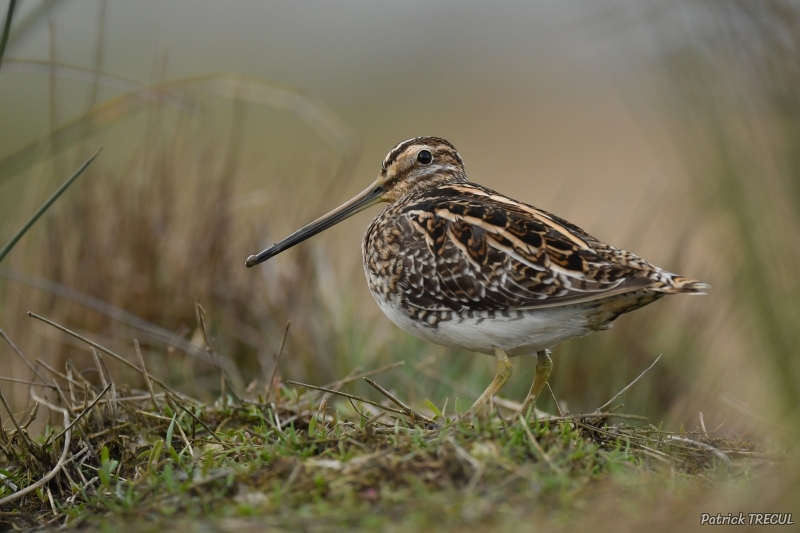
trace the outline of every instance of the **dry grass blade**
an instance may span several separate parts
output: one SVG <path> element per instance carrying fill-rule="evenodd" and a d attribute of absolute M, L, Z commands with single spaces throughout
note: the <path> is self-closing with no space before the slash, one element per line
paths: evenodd
<path fill-rule="evenodd" d="M 532 446 L 541 456 L 545 461 L 556 473 L 561 474 L 562 472 L 558 466 L 554 464 L 552 460 L 532 433 L 528 424 L 524 416 L 520 414 L 518 417 L 521 424 L 525 431 L 529 441 Z"/>
<path fill-rule="evenodd" d="M 19 350 L 15 344 L 5 332 L 0 327 L 0 334 L 3 338 L 10 346 L 20 359 L 22 359 L 24 362 L 38 378 L 44 382 L 44 378 L 40 375 L 35 367 L 31 363 L 25 355 Z"/>
<path fill-rule="evenodd" d="M 62 453 L 54 468 L 50 471 L 37 482 L 0 500 L 0 506 L 15 501 L 47 484 L 50 480 L 54 478 L 62 468 L 66 462 L 71 442 L 71 428 L 66 432 L 66 436 Z M 40 403 L 45 403 L 49 408 L 62 413 L 65 427 L 69 427 L 69 416 L 68 411 L 43 401 Z"/>
<path fill-rule="evenodd" d="M 337 389 L 345 385 L 356 381 L 365 377 L 369 377 L 380 374 L 404 365 L 406 361 L 398 361 L 373 370 L 359 373 L 360 372 L 354 372 L 348 377 L 335 381 L 324 386 L 327 389 Z"/>
<path fill-rule="evenodd" d="M 282 355 L 284 348 L 287 335 L 292 321 L 288 321 L 285 328 L 278 353 L 274 364 L 268 385 L 267 384 L 266 396 L 267 402 L 270 397 L 271 391 Z"/>
<path fill-rule="evenodd" d="M 163 414 L 160 407 L 157 402 L 153 389 L 151 380 L 147 371 L 146 367 L 140 348 L 138 340 L 134 338 L 134 345 L 137 356 L 140 364 L 143 371 L 143 377 L 154 407 L 159 413 Z"/>
<path fill-rule="evenodd" d="M 319 392 L 323 389 L 330 389 L 337 390 L 346 384 L 354 382 L 364 378 L 380 374 L 404 365 L 406 361 L 399 361 L 378 368 L 370 371 L 362 372 L 355 369 L 346 377 L 328 384 L 321 388 L 311 388 L 303 395 L 298 396 L 297 404 L 309 398 L 311 394 Z"/>
<path fill-rule="evenodd" d="M 168 396 L 175 404 L 177 406 L 192 417 L 194 421 L 201 425 L 209 434 L 212 438 L 218 441 L 219 443 L 224 445 L 225 443 L 217 437 L 216 433 L 205 424 L 200 418 L 195 415 L 193 411 L 182 404 L 176 397 L 172 396 Z"/>
<path fill-rule="evenodd" d="M 278 395 L 266 414 L 263 406 L 186 403 L 168 393 L 162 393 L 173 410 L 170 417 L 157 414 L 150 406 L 153 396 L 119 386 L 120 399 L 110 399 L 111 383 L 96 396 L 85 387 L 81 407 L 65 414 L 65 428 L 36 449 L 42 460 L 30 462 L 22 444 L 6 443 L 3 450 L 12 450 L 13 479 L 0 479 L 1 495 L 49 475 L 50 483 L 39 484 L 37 494 L 17 504 L 21 511 L 33 511 L 36 525 L 67 523 L 76 527 L 93 524 L 96 510 L 108 514 L 107 498 L 129 493 L 152 508 L 180 499 L 188 501 L 195 497 L 209 509 L 226 509 L 233 496 L 224 494 L 223 483 L 243 483 L 265 492 L 270 485 L 282 495 L 306 501 L 310 487 L 336 482 L 365 483 L 358 493 L 383 501 L 377 488 L 389 471 L 399 488 L 424 483 L 423 498 L 440 490 L 457 490 L 459 495 L 484 498 L 484 488 L 519 491 L 532 484 L 562 487 L 571 493 L 590 479 L 585 471 L 602 473 L 614 465 L 649 472 L 660 463 L 687 473 L 695 471 L 707 481 L 713 471 L 710 450 L 684 438 L 685 432 L 670 440 L 669 434 L 652 427 L 604 426 L 601 422 L 609 418 L 643 418 L 638 416 L 605 412 L 539 419 L 537 427 L 521 418 L 520 424 L 456 421 L 437 429 L 412 428 L 411 421 L 424 419 L 413 415 L 402 400 L 386 395 L 402 408 L 388 407 L 350 394 L 290 381 L 286 382 L 361 402 L 372 417 L 354 421 L 337 412 L 327 416 L 325 397 L 317 409 L 298 407 L 292 394 Z M 722 440 L 714 443 L 737 461 L 765 461 L 771 458 L 753 455 L 750 447 L 740 447 Z M 95 416 L 101 403 L 140 402 L 118 410 L 119 417 Z M 87 444 L 80 452 L 65 455 L 59 446 L 62 435 Z M 190 483 L 191 499 L 175 491 L 174 480 Z M 118 445 L 133 438 L 142 443 L 131 449 Z M 15 516 L 1 518 L 13 524 L 23 524 L 23 518 Z M 394 424 L 377 423 L 380 415 L 394 418 Z M 324 495 L 325 506 L 337 501 L 334 496 Z M 52 477 L 64 475 L 65 482 L 55 483 Z M 31 391 L 31 397 L 53 407 Z M 195 438 L 195 426 L 204 428 Z M 663 452 L 657 448 L 672 442 Z M 59 451 L 64 460 L 55 463 Z M 112 510 L 114 518 L 125 517 Z"/>
<path fill-rule="evenodd" d="M 103 387 L 106 387 L 110 384 L 105 367 L 106 366 L 101 363 L 101 359 L 95 348 L 92 348 L 91 351 L 95 364 L 96 368 L 101 380 Z"/>
<path fill-rule="evenodd" d="M 207 353 L 184 339 L 167 330 L 107 302 L 96 298 L 72 288 L 56 282 L 0 266 L 0 277 L 52 294 L 58 297 L 78 304 L 149 335 L 153 338 L 209 363 L 213 364 Z M 218 355 L 220 359 L 225 359 L 222 355 Z"/>
<path fill-rule="evenodd" d="M 731 459 L 724 453 L 718 449 L 710 445 L 705 443 L 684 438 L 673 435 L 668 435 L 667 438 L 668 441 L 680 443 L 691 447 L 701 449 L 711 453 L 718 458 L 729 468 L 732 466 Z"/>
<path fill-rule="evenodd" d="M 65 429 L 60 432 L 52 438 L 52 441 L 56 441 L 68 431 L 98 404 L 102 398 L 111 388 L 113 384 L 109 383 L 91 403 L 84 409 L 77 416 Z"/>
<path fill-rule="evenodd" d="M 649 371 L 653 368 L 658 361 L 659 361 L 663 354 L 659 354 L 659 355 L 651 365 L 647 368 L 637 377 L 607 402 L 598 408 L 597 411 L 601 411 L 612 403 L 635 384 L 638 381 Z"/>
<path fill-rule="evenodd" d="M 78 376 L 85 380 L 83 383 L 79 383 L 68 375 L 58 371 L 43 360 L 37 358 L 36 362 L 42 366 L 51 373 L 56 376 L 66 381 L 71 385 L 82 387 L 86 385 L 90 385 L 80 373 L 77 373 Z M 34 384 L 35 385 L 42 385 L 40 384 Z"/>
<path fill-rule="evenodd" d="M 32 410 L 29 416 L 29 417 L 28 421 L 23 424 L 22 428 L 27 430 L 28 428 L 31 424 L 36 418 L 39 408 L 41 404 L 37 402 L 35 402 Z"/>
<path fill-rule="evenodd" d="M 407 416 L 425 421 L 432 424 L 432 420 L 418 413 L 412 409 L 381 386 L 367 376 L 362 379 L 368 383 L 394 403 L 400 407 L 404 411 Z"/>
<path fill-rule="evenodd" d="M 224 369 L 221 363 L 221 357 L 219 357 L 211 342 L 207 329 L 205 319 L 206 312 L 202 305 L 195 299 L 195 315 L 205 343 L 207 352 L 214 366 L 218 373 L 220 380 L 220 396 L 223 403 L 227 402 L 227 377 Z M 241 399 L 235 391 L 231 387 L 230 393 L 237 403 L 242 403 Z"/>
<path fill-rule="evenodd" d="M 41 386 L 55 390 L 55 387 L 51 385 L 39 383 L 27 380 L 23 380 L 19 379 L 0 376 L 0 381 L 4 381 L 22 384 L 32 385 L 37 386 Z"/>
<path fill-rule="evenodd" d="M 339 391 L 322 387 L 315 386 L 298 382 L 287 380 L 286 383 L 325 392 L 347 398 L 363 402 L 385 410 L 406 416 L 406 412 L 400 409 L 392 408 L 370 400 L 346 393 Z"/>
<path fill-rule="evenodd" d="M 36 447 L 35 443 L 32 442 L 25 432 L 17 420 L 1 388 L 0 390 L 0 400 L 9 414 L 13 424 L 16 429 L 18 434 L 22 440 L 25 447 L 31 455 L 36 455 L 34 451 Z M 1 427 L 0 431 L 2 431 Z"/>
<path fill-rule="evenodd" d="M 29 311 L 27 315 L 46 323 L 70 335 L 103 352 L 131 368 L 144 375 L 144 371 L 136 365 L 130 362 L 121 356 L 102 346 L 64 327 L 56 323 L 34 313 Z M 151 380 L 173 395 L 180 397 L 181 395 L 174 391 L 161 380 L 151 376 Z"/>
<path fill-rule="evenodd" d="M 564 416 L 564 414 L 558 401 L 555 396 L 553 391 L 549 383 L 547 381 L 545 384 L 550 394 L 555 406 L 559 413 L 559 416 Z"/>
<path fill-rule="evenodd" d="M 548 422 L 577 421 L 583 421 L 588 419 L 597 420 L 612 418 L 628 419 L 646 421 L 647 417 L 640 415 L 621 413 L 602 412 L 604 413 L 596 413 L 575 415 L 553 416 L 542 416 L 538 417 L 539 420 Z"/>

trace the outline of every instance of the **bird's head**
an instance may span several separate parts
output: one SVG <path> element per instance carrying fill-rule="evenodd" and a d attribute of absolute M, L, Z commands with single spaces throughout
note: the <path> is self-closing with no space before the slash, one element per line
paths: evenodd
<path fill-rule="evenodd" d="M 400 143 L 389 152 L 382 163 L 381 171 L 374 185 L 382 189 L 381 200 L 391 203 L 409 194 L 436 187 L 442 184 L 466 180 L 463 161 L 453 145 L 444 139 L 433 137 L 417 137 Z"/>
<path fill-rule="evenodd" d="M 405 196 L 440 186 L 447 183 L 465 182 L 466 178 L 462 159 L 452 144 L 443 139 L 435 137 L 417 137 L 400 143 L 393 148 L 384 159 L 379 176 L 370 186 L 349 201 L 258 254 L 248 257 L 246 266 L 251 267 L 268 259 L 367 208 L 382 202 L 394 203 Z"/>

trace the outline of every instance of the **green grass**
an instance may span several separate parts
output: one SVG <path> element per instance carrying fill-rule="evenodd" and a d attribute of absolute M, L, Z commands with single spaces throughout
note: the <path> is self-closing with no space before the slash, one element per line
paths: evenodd
<path fill-rule="evenodd" d="M 48 485 L 0 507 L 0 522 L 6 527 L 67 526 L 129 531 L 158 530 L 168 523 L 190 531 L 209 520 L 218 525 L 228 520 L 258 520 L 258 524 L 316 530 L 363 529 L 391 526 L 397 530 L 456 529 L 466 526 L 510 524 L 522 515 L 544 514 L 557 523 L 587 516 L 581 510 L 610 488 L 633 496 L 645 482 L 650 490 L 691 490 L 753 477 L 755 472 L 771 472 L 780 455 L 763 453 L 744 440 L 713 438 L 706 434 L 672 433 L 636 420 L 642 417 L 611 412 L 590 415 L 523 418 L 512 409 L 494 409 L 474 418 L 457 415 L 461 406 L 429 405 L 429 415 L 417 413 L 398 400 L 377 407 L 371 399 L 346 399 L 336 394 L 278 383 L 268 400 L 266 390 L 250 390 L 248 401 L 225 396 L 210 406 L 168 389 L 131 390 L 124 384 L 114 384 L 99 354 L 97 371 L 105 386 L 93 386 L 68 366 L 63 373 L 51 369 L 59 401 L 54 403 L 32 391 L 33 398 L 57 413 L 65 405 L 72 434 L 50 425 L 34 443 L 24 431 L 6 430 L 2 436 L 4 486 L 0 484 L 0 500 L 12 494 L 9 483 L 22 490 L 55 468 L 57 475 Z M 371 374 L 377 382 L 386 377 L 381 371 L 351 375 L 330 386 L 334 392 Z M 57 463 L 67 439 L 71 440 L 65 462 Z"/>

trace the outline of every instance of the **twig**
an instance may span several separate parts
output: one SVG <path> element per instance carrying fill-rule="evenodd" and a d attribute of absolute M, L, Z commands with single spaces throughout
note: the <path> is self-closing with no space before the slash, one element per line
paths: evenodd
<path fill-rule="evenodd" d="M 137 356 L 140 364 L 143 371 L 142 373 L 152 401 L 154 407 L 160 414 L 162 411 L 156 400 L 156 398 L 153 389 L 140 348 L 138 340 L 134 338 L 134 345 Z"/>
<path fill-rule="evenodd" d="M 672 435 L 667 436 L 667 440 L 680 443 L 685 444 L 691 447 L 698 448 L 711 453 L 725 463 L 727 467 L 731 467 L 732 465 L 730 458 L 720 450 L 708 444 Z"/>
<path fill-rule="evenodd" d="M 607 402 L 597 409 L 598 413 L 600 411 L 612 403 L 620 396 L 624 393 L 630 388 L 651 369 L 655 366 L 655 365 L 661 358 L 662 354 L 660 354 L 651 365 L 646 369 L 635 379 L 612 398 Z"/>
<path fill-rule="evenodd" d="M 412 418 L 416 418 L 430 423 L 432 420 L 416 412 L 381 386 L 367 376 L 362 379 L 375 388 L 403 410 L 408 417 L 409 414 Z"/>
<path fill-rule="evenodd" d="M 101 148 L 85 162 L 62 185 L 57 189 L 8 242 L 0 251 L 0 263 L 22 237 L 39 218 L 83 172 L 102 150 Z M 10 23 L 10 18 L 6 23 Z"/>
<path fill-rule="evenodd" d="M 281 359 L 284 347 L 291 321 L 287 321 L 278 353 L 274 364 L 269 382 L 267 388 L 265 396 L 268 402 L 269 399 L 273 383 L 278 369 L 279 363 Z"/>
<path fill-rule="evenodd" d="M 69 430 L 87 414 L 101 399 L 111 388 L 113 384 L 109 383 L 91 403 L 79 414 L 76 417 L 67 427 L 56 435 L 52 440 L 53 442 L 65 434 Z"/>
<path fill-rule="evenodd" d="M 406 416 L 406 413 L 402 410 L 386 406 L 376 402 L 363 398 L 339 391 L 322 387 L 315 386 L 298 382 L 287 380 L 286 383 L 321 391 L 356 400 L 375 406 L 388 411 Z"/>

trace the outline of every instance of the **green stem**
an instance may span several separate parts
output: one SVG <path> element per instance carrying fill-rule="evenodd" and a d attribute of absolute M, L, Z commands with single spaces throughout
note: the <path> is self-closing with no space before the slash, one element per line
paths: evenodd
<path fill-rule="evenodd" d="M 9 35 L 13 13 L 15 8 L 16 0 L 10 0 L 9 3 L 8 10 L 4 26 L 2 37 L 0 40 L 0 65 L 4 54 Z"/>
<path fill-rule="evenodd" d="M 83 172 L 102 150 L 102 148 L 93 155 L 71 176 L 65 181 L 20 229 L 0 251 L 0 263 L 22 237 L 39 218 Z"/>

